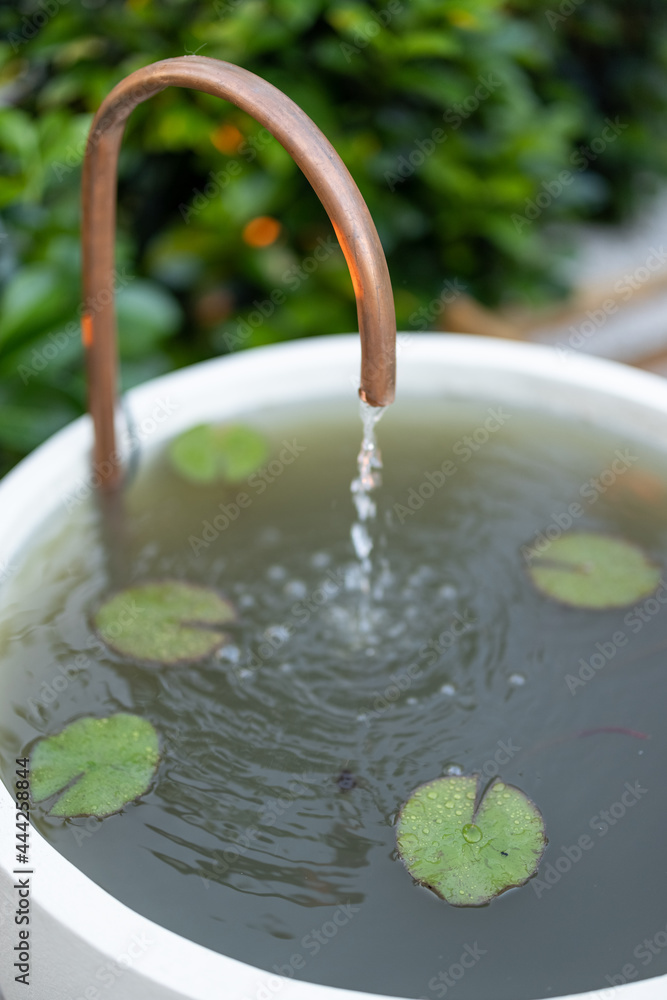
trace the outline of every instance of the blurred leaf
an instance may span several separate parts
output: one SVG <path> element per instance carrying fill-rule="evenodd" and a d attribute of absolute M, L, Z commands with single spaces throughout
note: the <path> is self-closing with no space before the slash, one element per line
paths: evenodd
<path fill-rule="evenodd" d="M 182 320 L 182 313 L 179 305 L 172 295 L 161 286 L 154 282 L 136 279 L 119 290 L 116 297 L 119 345 L 122 357 L 130 359 L 142 357 L 176 332 Z"/>
<path fill-rule="evenodd" d="M 19 336 L 28 338 L 43 330 L 55 327 L 65 316 L 76 300 L 77 290 L 63 282 L 61 275 L 53 268 L 43 264 L 31 264 L 16 273 L 6 286 L 0 301 L 0 347 Z"/>
<path fill-rule="evenodd" d="M 174 469 L 188 481 L 205 484 L 221 480 L 230 483 L 241 482 L 262 466 L 268 456 L 268 445 L 265 437 L 251 428 L 240 425 L 215 426 L 206 424 L 194 427 L 177 436 L 169 446 L 169 458 Z"/>
<path fill-rule="evenodd" d="M 204 659 L 226 642 L 229 637 L 220 629 L 235 619 L 236 615 L 232 605 L 214 590 L 178 580 L 165 580 L 135 585 L 117 593 L 102 603 L 92 618 L 99 635 L 109 647 L 129 659 L 159 665 L 173 665 L 197 662 Z"/>

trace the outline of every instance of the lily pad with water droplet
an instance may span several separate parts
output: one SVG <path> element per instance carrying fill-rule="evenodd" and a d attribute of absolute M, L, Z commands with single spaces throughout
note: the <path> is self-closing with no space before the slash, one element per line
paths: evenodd
<path fill-rule="evenodd" d="M 202 660 L 221 647 L 229 638 L 222 627 L 236 619 L 234 607 L 217 592 L 205 587 L 175 580 L 140 583 L 116 593 L 101 605 L 93 616 L 93 623 L 99 635 L 110 648 L 126 657 L 148 663 L 171 665 Z"/>
<path fill-rule="evenodd" d="M 238 483 L 244 480 L 263 465 L 268 457 L 269 450 L 266 438 L 253 429 L 242 425 L 230 425 L 218 426 L 203 424 L 192 428 L 177 436 L 170 444 L 168 454 L 173 468 L 186 480 L 199 484 L 208 484 L 218 482 Z"/>
<path fill-rule="evenodd" d="M 626 607 L 654 592 L 660 581 L 661 571 L 640 548 L 624 540 L 600 534 L 584 532 L 565 534 L 555 540 L 542 552 L 535 550 L 527 555 L 528 571 L 536 587 L 546 595 L 570 606 L 589 609 L 605 609 Z"/>
<path fill-rule="evenodd" d="M 115 813 L 147 791 L 154 777 L 159 760 L 159 745 L 157 733 L 150 721 L 135 715 L 119 713 L 106 718 L 82 718 L 66 726 L 60 733 L 40 739 L 31 753 L 31 792 L 34 802 L 40 802 L 61 792 L 49 811 L 50 815 L 67 817 L 84 816 L 105 817 Z"/>
<path fill-rule="evenodd" d="M 508 889 L 523 885 L 535 874 L 547 843 L 543 818 L 534 803 L 518 788 L 495 780 L 479 801 L 480 776 L 444 776 L 418 787 L 403 806 L 398 819 L 397 843 L 400 856 L 413 878 L 454 906 L 481 906 Z"/>

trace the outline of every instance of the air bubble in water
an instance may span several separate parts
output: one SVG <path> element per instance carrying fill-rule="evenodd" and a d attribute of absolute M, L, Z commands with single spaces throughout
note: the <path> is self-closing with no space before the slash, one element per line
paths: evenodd
<path fill-rule="evenodd" d="M 282 643 L 286 641 L 290 638 L 290 630 L 284 625 L 272 625 L 266 628 L 264 632 L 264 637 L 269 640 L 274 639 Z"/>
<path fill-rule="evenodd" d="M 225 645 L 218 651 L 217 655 L 220 660 L 226 661 L 232 663 L 239 663 L 241 656 L 241 651 L 239 647 L 232 645 Z"/>
<path fill-rule="evenodd" d="M 512 673 L 508 679 L 508 683 L 513 686 L 518 687 L 525 685 L 526 681 L 526 677 L 519 673 Z"/>
<path fill-rule="evenodd" d="M 444 696 L 453 697 L 456 693 L 456 689 L 454 685 L 450 683 L 446 683 L 441 686 L 440 691 Z"/>
<path fill-rule="evenodd" d="M 272 582 L 280 582 L 287 576 L 287 572 L 285 568 L 278 565 L 273 565 L 267 570 L 266 575 L 267 579 Z"/>

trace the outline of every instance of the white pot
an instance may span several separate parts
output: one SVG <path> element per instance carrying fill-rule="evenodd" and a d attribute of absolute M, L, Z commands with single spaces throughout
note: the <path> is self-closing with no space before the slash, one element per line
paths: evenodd
<path fill-rule="evenodd" d="M 34 828 L 30 833 L 30 949 L 33 955 L 29 989 L 13 980 L 18 928 L 14 921 L 18 898 L 14 872 L 14 801 L 4 785 L 0 786 L 0 986 L 9 1000 L 256 1000 L 258 993 L 286 1000 L 381 1000 L 380 996 L 283 979 L 202 947 L 142 917 L 104 891 L 57 852 Z M 549 348 L 475 337 L 404 333 L 398 337 L 398 407 L 409 398 L 454 392 L 578 417 L 637 436 L 667 449 L 667 383 L 661 378 L 605 361 L 573 354 L 562 357 Z M 319 338 L 254 350 L 187 368 L 143 385 L 129 393 L 129 406 L 138 425 L 155 445 L 199 421 L 228 419 L 262 406 L 328 398 L 346 401 L 354 409 L 360 359 L 358 335 Z M 92 439 L 91 421 L 85 416 L 61 431 L 18 466 L 0 483 L 0 568 L 14 566 L 35 533 L 76 489 L 82 492 L 90 480 L 89 455 Z M 607 990 L 577 995 L 577 1000 L 617 997 L 621 1000 L 663 1000 L 667 995 L 667 975 Z M 98 973 L 108 963 L 121 958 L 125 972 L 110 985 L 101 986 Z M 478 1000 L 496 1000 L 491 993 Z"/>

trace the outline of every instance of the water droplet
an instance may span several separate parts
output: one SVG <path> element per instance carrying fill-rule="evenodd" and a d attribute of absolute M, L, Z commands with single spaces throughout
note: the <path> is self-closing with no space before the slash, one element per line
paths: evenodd
<path fill-rule="evenodd" d="M 526 677 L 519 673 L 512 673 L 508 678 L 508 683 L 513 686 L 518 687 L 525 685 L 526 681 Z"/>
<path fill-rule="evenodd" d="M 275 565 L 268 568 L 266 575 L 267 579 L 272 582 L 279 582 L 285 579 L 287 572 L 285 568 L 279 565 Z"/>
<path fill-rule="evenodd" d="M 462 810 L 460 809 L 456 809 L 455 811 L 455 815 L 460 816 L 462 815 Z"/>
<path fill-rule="evenodd" d="M 474 824 L 467 824 L 463 827 L 462 831 L 464 838 L 468 843 L 478 843 L 482 838 L 482 832 L 480 828 Z"/>
<path fill-rule="evenodd" d="M 454 685 L 450 683 L 444 683 L 440 688 L 440 693 L 449 697 L 453 697 L 456 693 L 456 689 Z"/>
<path fill-rule="evenodd" d="M 494 791 L 499 792 L 504 791 L 506 786 L 502 782 L 498 782 L 495 786 Z"/>
<path fill-rule="evenodd" d="M 409 697 L 407 700 L 407 704 L 410 705 L 414 705 L 418 704 L 418 699 L 414 697 Z"/>
<path fill-rule="evenodd" d="M 259 535 L 258 540 L 259 545 L 268 547 L 277 544 L 281 539 L 282 535 L 279 529 L 272 527 L 268 527 L 263 529 Z"/>
<path fill-rule="evenodd" d="M 267 639 L 273 639 L 279 641 L 281 644 L 287 641 L 290 637 L 290 630 L 284 625 L 278 624 L 276 625 L 272 625 L 266 628 L 264 632 L 264 637 Z"/>
<path fill-rule="evenodd" d="M 286 583 L 284 587 L 284 592 L 286 596 L 297 599 L 303 598 L 307 595 L 308 589 L 306 585 L 302 580 L 294 579 Z"/>
<path fill-rule="evenodd" d="M 293 665 L 287 662 L 280 665 L 279 669 L 282 673 L 287 674 L 293 671 Z"/>
<path fill-rule="evenodd" d="M 329 554 L 325 552 L 318 552 L 313 554 L 310 561 L 312 566 L 317 569 L 325 568 L 330 564 L 331 558 Z"/>
<path fill-rule="evenodd" d="M 457 597 L 457 590 L 454 586 L 450 584 L 446 584 L 441 587 L 438 592 L 438 596 L 445 600 L 452 600 Z"/>
<path fill-rule="evenodd" d="M 437 793 L 433 791 L 427 793 L 427 797 L 432 800 L 433 800 L 437 798 Z"/>
<path fill-rule="evenodd" d="M 218 658 L 221 660 L 233 663 L 239 663 L 241 656 L 241 651 L 239 647 L 232 645 L 228 645 L 222 647 L 218 652 Z"/>

